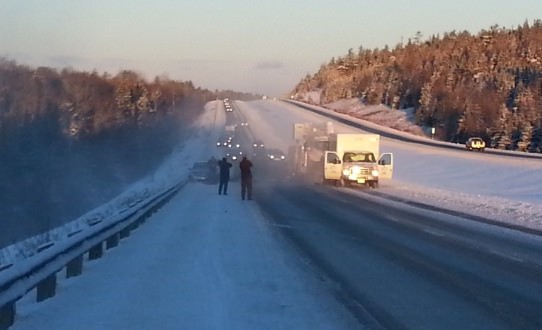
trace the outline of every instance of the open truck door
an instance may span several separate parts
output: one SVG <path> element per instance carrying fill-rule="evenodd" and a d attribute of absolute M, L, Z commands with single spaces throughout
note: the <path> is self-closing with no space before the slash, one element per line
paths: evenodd
<path fill-rule="evenodd" d="M 330 151 L 325 151 L 324 160 L 324 180 L 340 180 L 342 175 L 342 162 L 339 156 L 336 152 Z"/>
<path fill-rule="evenodd" d="M 378 161 L 379 178 L 382 179 L 392 179 L 393 173 L 393 154 L 391 153 L 382 153 Z"/>

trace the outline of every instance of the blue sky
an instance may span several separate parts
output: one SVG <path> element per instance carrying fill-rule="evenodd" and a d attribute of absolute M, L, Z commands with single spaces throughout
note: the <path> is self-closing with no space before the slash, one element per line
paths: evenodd
<path fill-rule="evenodd" d="M 149 80 L 158 75 L 166 75 L 172 79 L 193 81 L 195 85 L 210 89 L 229 89 L 278 96 L 288 92 L 307 74 L 315 73 L 321 65 L 332 58 L 345 55 L 348 49 L 392 47 L 420 31 L 424 39 L 434 34 L 455 30 L 476 33 L 495 24 L 509 28 L 542 18 L 542 1 L 538 0 L 467 0 L 296 0 L 221 0 L 93 0 L 0 0 L 0 56 L 33 66 L 72 67 L 78 70 L 96 70 L 113 74 L 123 69 L 138 71 Z"/>

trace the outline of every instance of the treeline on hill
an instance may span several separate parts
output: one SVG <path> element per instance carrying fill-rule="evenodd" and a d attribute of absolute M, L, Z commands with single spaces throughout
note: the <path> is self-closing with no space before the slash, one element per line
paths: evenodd
<path fill-rule="evenodd" d="M 492 148 L 542 153 L 542 20 L 535 20 L 530 26 L 527 21 L 515 29 L 505 29 L 496 25 L 475 35 L 465 32 L 451 32 L 422 41 L 420 32 L 405 44 L 399 44 L 392 50 L 387 48 L 371 50 L 360 47 L 357 53 L 350 49 L 348 54 L 324 64 L 316 74 L 304 78 L 295 88 L 294 95 L 299 98 L 311 91 L 321 91 L 320 105 L 346 98 L 359 97 L 367 104 L 385 104 L 394 109 L 415 107 L 417 124 L 427 127 L 435 127 L 438 138 L 447 141 L 463 143 L 469 136 L 482 136 Z"/>
<path fill-rule="evenodd" d="M 0 58 L 0 226 L 10 229 L 11 240 L 21 239 L 20 235 L 34 234 L 74 219 L 90 209 L 116 196 L 124 188 L 157 167 L 181 139 L 189 134 L 189 125 L 201 113 L 205 103 L 216 98 L 249 99 L 258 96 L 230 91 L 211 91 L 195 87 L 190 81 L 181 82 L 159 77 L 149 83 L 133 71 L 124 71 L 114 76 L 92 72 L 78 72 L 70 69 L 58 70 L 45 67 L 33 68 Z"/>

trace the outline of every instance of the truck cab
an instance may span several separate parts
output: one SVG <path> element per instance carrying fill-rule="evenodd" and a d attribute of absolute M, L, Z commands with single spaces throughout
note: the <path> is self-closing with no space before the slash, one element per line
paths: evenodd
<path fill-rule="evenodd" d="M 378 187 L 379 179 L 391 179 L 393 174 L 393 154 L 389 153 L 383 153 L 377 161 L 373 153 L 369 151 L 351 151 L 345 152 L 342 158 L 337 152 L 331 151 L 325 151 L 324 178 L 326 182 L 335 182 L 342 186 L 349 186 L 354 183 L 367 185 L 373 188 Z"/>
<path fill-rule="evenodd" d="M 374 188 L 378 187 L 379 179 L 391 179 L 393 174 L 393 155 L 390 153 L 384 153 L 378 156 L 380 139 L 379 135 L 373 134 L 337 134 L 333 146 L 332 150 L 325 151 L 324 160 L 324 182 L 335 182 L 342 186 L 348 186 L 352 184 L 360 184 L 367 185 Z"/>

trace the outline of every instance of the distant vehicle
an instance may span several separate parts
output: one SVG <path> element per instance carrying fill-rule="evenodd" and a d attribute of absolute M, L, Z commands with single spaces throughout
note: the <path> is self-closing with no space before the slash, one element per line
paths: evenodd
<path fill-rule="evenodd" d="M 469 151 L 484 151 L 486 146 L 484 141 L 482 138 L 478 137 L 472 137 L 468 139 L 465 145 L 466 149 Z"/>
<path fill-rule="evenodd" d="M 226 153 L 225 157 L 229 160 L 233 162 L 240 161 L 244 154 L 242 151 L 234 151 Z"/>
<path fill-rule="evenodd" d="M 236 126 L 235 124 L 225 125 L 225 129 L 226 135 L 227 133 L 230 137 L 234 135 L 236 130 Z"/>
<path fill-rule="evenodd" d="M 190 170 L 189 177 L 190 180 L 195 181 L 207 181 L 211 179 L 211 175 L 212 175 L 210 168 L 210 166 L 208 162 L 195 162 Z"/>
<path fill-rule="evenodd" d="M 216 146 L 218 147 L 228 147 L 231 143 L 232 138 L 230 137 L 225 137 L 216 142 Z"/>
<path fill-rule="evenodd" d="M 270 149 L 272 150 L 268 151 L 267 156 L 270 160 L 277 161 L 282 161 L 286 159 L 286 156 L 281 150 L 277 149 Z"/>
<path fill-rule="evenodd" d="M 239 148 L 241 147 L 239 143 L 235 143 L 231 142 L 228 144 L 228 148 Z"/>
<path fill-rule="evenodd" d="M 264 148 L 265 146 L 263 142 L 259 140 L 255 140 L 253 143 L 253 147 L 256 148 Z"/>
<path fill-rule="evenodd" d="M 248 122 L 241 122 L 240 126 L 241 125 L 242 126 L 246 126 L 244 127 L 248 126 Z"/>

